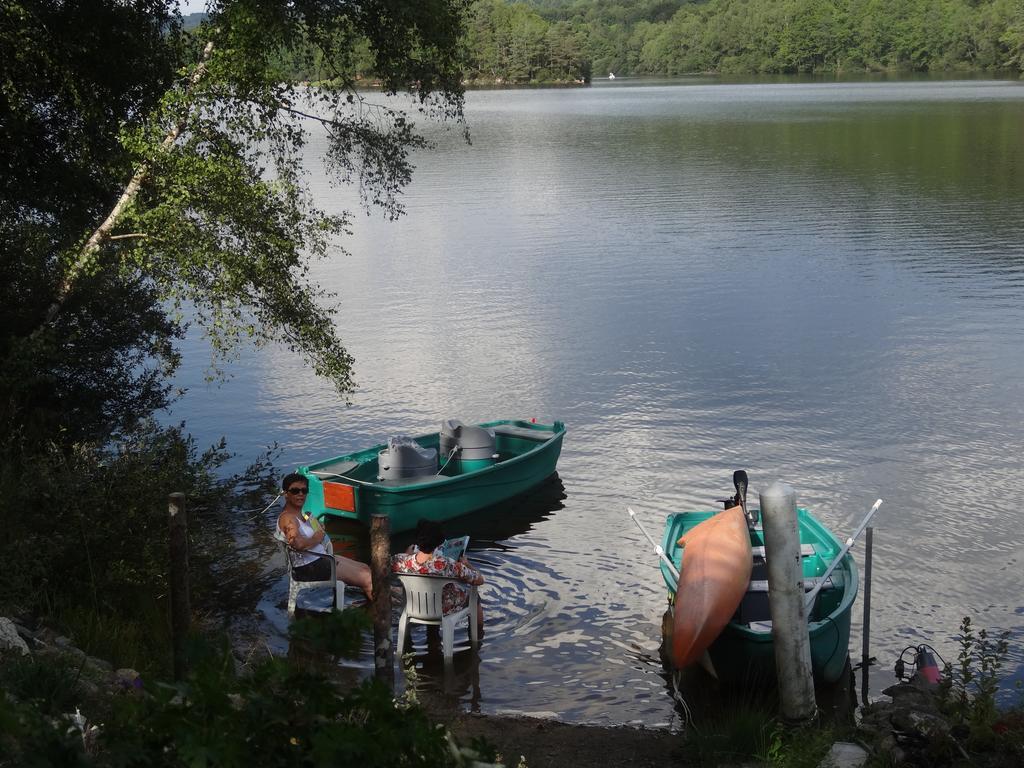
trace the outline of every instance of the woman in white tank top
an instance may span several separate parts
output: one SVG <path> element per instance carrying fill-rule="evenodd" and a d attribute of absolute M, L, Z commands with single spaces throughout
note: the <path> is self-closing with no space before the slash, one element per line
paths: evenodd
<path fill-rule="evenodd" d="M 316 557 L 316 553 L 326 553 L 326 533 L 322 526 L 315 523 L 315 519 L 303 515 L 302 508 L 308 495 L 308 479 L 297 473 L 291 473 L 285 477 L 282 483 L 285 499 L 285 506 L 278 519 L 278 526 L 292 549 L 300 551 L 289 552 L 293 565 L 293 576 L 301 581 L 314 581 L 330 579 L 330 561 L 323 557 Z M 340 556 L 334 555 L 337 577 L 345 583 L 362 589 L 371 601 L 373 597 L 371 571 L 366 564 Z"/>

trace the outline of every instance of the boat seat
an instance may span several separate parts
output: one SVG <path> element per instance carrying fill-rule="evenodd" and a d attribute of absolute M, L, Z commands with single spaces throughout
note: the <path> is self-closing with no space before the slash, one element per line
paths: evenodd
<path fill-rule="evenodd" d="M 734 615 L 733 621 L 740 624 L 749 624 L 752 629 L 756 629 L 755 624 L 764 622 L 770 631 L 770 621 L 771 615 L 768 594 L 768 583 L 766 579 L 752 579 L 748 589 Z M 834 571 L 827 580 L 823 591 L 843 587 L 843 579 L 841 574 Z M 810 591 L 820 579 L 816 578 L 804 578 L 804 584 L 805 592 Z"/>
<path fill-rule="evenodd" d="M 523 438 L 542 442 L 550 439 L 555 436 L 555 432 L 551 430 L 542 430 L 519 427 L 508 425 L 502 425 L 488 428 L 498 435 Z"/>
<path fill-rule="evenodd" d="M 801 555 L 804 557 L 816 555 L 816 552 L 813 545 L 809 543 L 805 543 L 801 545 Z M 765 557 L 765 546 L 752 546 L 752 555 L 755 557 Z"/>
<path fill-rule="evenodd" d="M 760 592 L 767 593 L 769 590 L 767 580 L 751 580 L 747 591 L 756 593 Z M 822 590 L 837 588 L 842 585 L 838 574 L 834 573 L 825 580 Z M 804 588 L 805 592 L 811 591 L 822 579 L 813 576 L 813 578 L 803 578 Z"/>
<path fill-rule="evenodd" d="M 431 474 L 429 475 L 422 475 L 414 477 L 398 478 L 382 480 L 378 480 L 376 485 L 383 487 L 396 487 L 434 483 L 452 479 L 448 475 Z"/>

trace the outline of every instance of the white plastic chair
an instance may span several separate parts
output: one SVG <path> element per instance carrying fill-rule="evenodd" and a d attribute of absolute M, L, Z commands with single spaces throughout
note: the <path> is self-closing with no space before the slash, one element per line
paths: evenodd
<path fill-rule="evenodd" d="M 442 635 L 442 652 L 446 663 L 453 661 L 455 629 L 464 619 L 468 620 L 471 643 L 475 648 L 479 642 L 479 629 L 477 621 L 478 605 L 477 587 L 451 578 L 399 573 L 395 574 L 404 587 L 406 603 L 399 620 L 397 646 L 399 654 L 404 652 L 408 623 L 440 626 Z M 468 606 L 445 616 L 442 610 L 442 592 L 445 584 L 457 583 L 470 589 Z"/>
<path fill-rule="evenodd" d="M 345 583 L 337 578 L 336 562 L 333 555 L 333 546 L 328 538 L 325 548 L 327 553 L 316 553 L 303 550 L 296 550 L 289 545 L 282 531 L 277 527 L 274 537 L 282 546 L 287 563 L 289 586 L 287 609 L 289 616 L 294 616 L 299 593 L 304 590 L 311 588 L 331 587 L 333 599 L 332 607 L 341 610 L 345 608 Z M 292 553 L 311 555 L 321 558 L 329 558 L 331 565 L 331 576 L 329 580 L 313 581 L 303 581 L 293 578 L 293 562 Z"/>

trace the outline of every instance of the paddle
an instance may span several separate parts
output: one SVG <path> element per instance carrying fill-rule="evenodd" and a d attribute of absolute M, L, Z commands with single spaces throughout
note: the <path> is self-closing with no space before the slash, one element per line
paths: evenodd
<path fill-rule="evenodd" d="M 854 534 L 847 539 L 845 544 L 836 557 L 829 566 L 811 591 L 807 593 L 806 602 L 806 610 L 810 613 L 817 595 L 834 569 L 838 566 L 853 545 L 855 541 L 867 526 L 872 517 L 883 502 L 882 498 L 878 498 Z"/>
<path fill-rule="evenodd" d="M 733 481 L 737 494 L 736 498 L 743 511 L 745 517 L 749 528 L 754 528 L 756 523 L 747 508 L 747 500 L 748 478 L 747 473 L 743 470 L 736 470 L 733 474 Z"/>
<path fill-rule="evenodd" d="M 653 547 L 655 552 L 666 565 L 673 577 L 678 581 L 679 577 L 679 572 L 674 565 L 670 558 L 666 555 L 665 551 L 661 545 L 656 543 L 646 530 L 637 517 L 635 511 L 628 507 L 627 508 L 628 513 L 634 522 Z"/>

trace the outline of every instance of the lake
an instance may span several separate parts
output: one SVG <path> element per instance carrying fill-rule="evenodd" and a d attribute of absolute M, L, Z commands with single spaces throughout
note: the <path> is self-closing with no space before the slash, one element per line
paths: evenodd
<path fill-rule="evenodd" d="M 276 440 L 284 467 L 361 449 L 398 435 L 435 431 L 443 418 L 564 420 L 568 429 L 557 477 L 526 499 L 449 527 L 449 533 L 472 533 L 471 559 L 485 571 L 486 638 L 479 657 L 457 656 L 455 680 L 438 689 L 451 705 L 491 713 L 527 713 L 577 722 L 671 726 L 679 720 L 657 653 L 666 598 L 655 556 L 625 512 L 630 504 L 657 538 L 669 511 L 710 508 L 731 490 L 732 470 L 747 469 L 752 494 L 781 479 L 841 538 L 852 532 L 878 496 L 886 500 L 875 518 L 871 637 L 873 695 L 893 681 L 893 664 L 903 647 L 925 642 L 955 662 L 959 620 L 1012 634 L 1008 677 L 1024 678 L 1023 529 L 1019 521 L 1024 469 L 1024 83 L 1007 81 L 737 84 L 619 80 L 576 89 L 474 91 L 466 96 L 472 146 L 456 132 L 436 132 L 436 151 L 420 153 L 399 222 L 358 213 L 343 255 L 313 267 L 319 282 L 339 295 L 339 332 L 356 361 L 357 390 L 349 408 L 287 350 L 247 351 L 220 388 L 203 384 L 204 345 L 190 338 L 179 383 L 192 389 L 173 411 L 205 445 L 224 434 L 242 463 Z M 264 625 L 276 648 L 283 644 L 283 577 L 262 602 Z M 355 208 L 355 194 L 316 177 L 310 183 L 326 207 Z M 860 659 L 862 598 L 854 608 L 853 657 Z"/>

